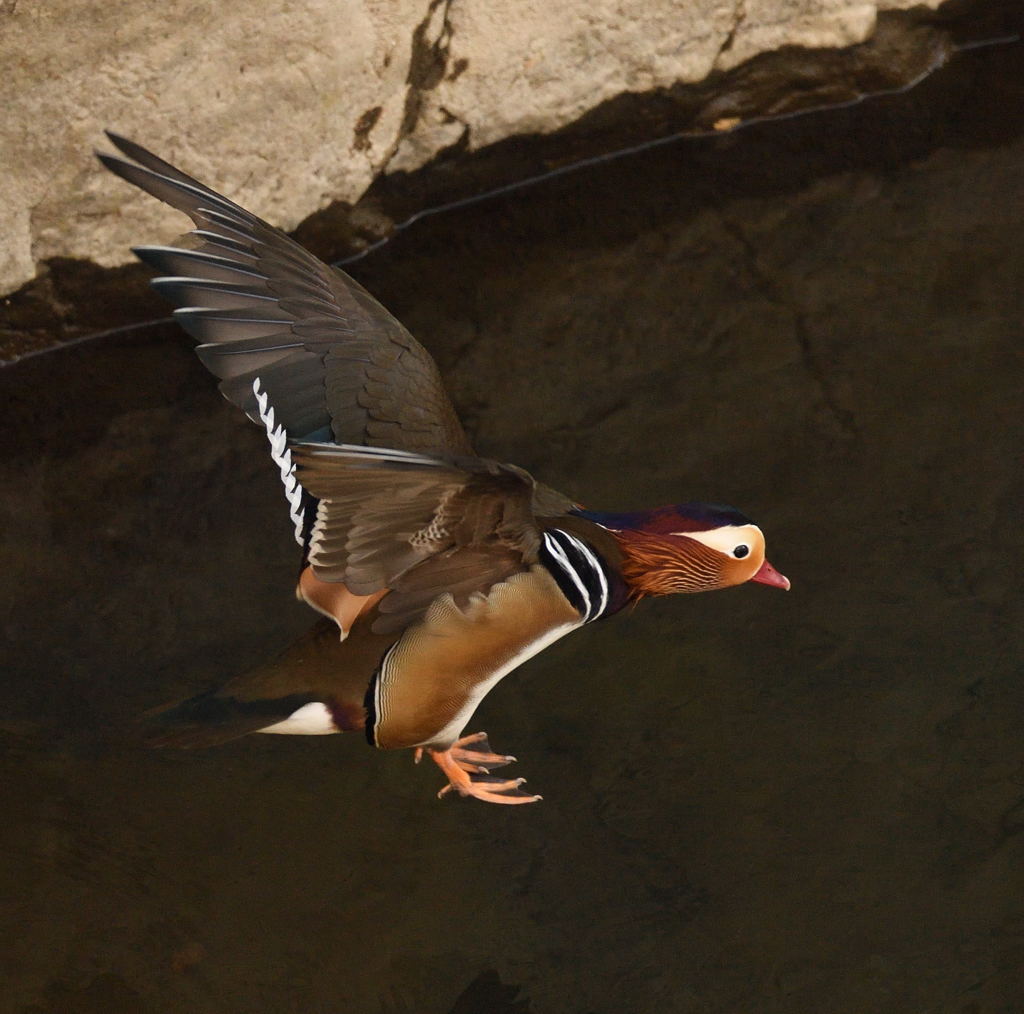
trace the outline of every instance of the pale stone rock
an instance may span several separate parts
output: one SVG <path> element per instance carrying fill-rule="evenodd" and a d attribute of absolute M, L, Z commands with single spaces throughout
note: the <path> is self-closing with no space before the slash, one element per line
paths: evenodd
<path fill-rule="evenodd" d="M 355 201 L 381 172 L 416 169 L 457 141 L 476 149 L 512 135 L 555 131 L 614 96 L 696 81 L 779 46 L 844 47 L 869 37 L 879 10 L 915 6 L 915 0 L 689 0 L 570 0 L 556 5 L 530 0 L 274 0 L 254 6 L 239 0 L 167 0 L 161 3 L 83 5 L 72 0 L 1 0 L 0 5 L 0 105 L 0 291 L 9 291 L 35 276 L 39 263 L 53 257 L 87 258 L 105 265 L 124 263 L 131 243 L 174 235 L 182 220 L 103 174 L 91 155 L 107 126 L 138 140 L 287 230 L 334 200 Z"/>

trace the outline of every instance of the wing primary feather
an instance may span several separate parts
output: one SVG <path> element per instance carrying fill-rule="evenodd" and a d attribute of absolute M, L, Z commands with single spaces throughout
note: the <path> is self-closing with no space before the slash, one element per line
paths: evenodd
<path fill-rule="evenodd" d="M 197 353 L 202 351 L 211 356 L 226 357 L 250 354 L 256 352 L 287 350 L 298 348 L 303 348 L 303 342 L 288 334 L 281 334 L 240 340 L 235 342 L 225 343 L 210 343 L 196 347 Z"/>
<path fill-rule="evenodd" d="M 241 279 L 257 279 L 265 283 L 269 280 L 266 275 L 254 269 L 252 265 L 239 263 L 229 258 L 208 252 L 156 245 L 132 247 L 132 251 L 139 259 L 155 270 L 169 277 L 201 277 L 206 281 L 237 282 Z M 192 273 L 202 271 L 204 275 L 200 276 Z"/>
<path fill-rule="evenodd" d="M 176 246 L 141 246 L 136 254 L 164 276 L 154 286 L 179 307 L 176 316 L 182 327 L 202 343 L 201 360 L 222 378 L 221 391 L 254 421 L 265 425 L 251 384 L 260 376 L 262 392 L 273 400 L 276 422 L 294 436 L 328 432 L 339 442 L 397 447 L 417 451 L 472 455 L 471 445 L 457 418 L 433 360 L 398 321 L 353 279 L 324 263 L 279 230 L 126 137 L 108 131 L 109 140 L 119 154 L 96 153 L 103 165 L 117 176 L 190 217 L 196 227 Z M 209 346 L 267 338 L 251 346 L 221 352 Z M 290 331 L 299 341 L 293 344 L 284 332 Z"/>
<path fill-rule="evenodd" d="M 278 298 L 267 290 L 265 282 L 260 286 L 183 276 L 163 276 L 151 280 L 150 285 L 170 302 L 187 306 L 196 305 L 201 301 L 208 301 L 207 309 L 237 309 L 249 301 L 278 303 Z M 227 302 L 233 298 L 235 302 Z"/>
<path fill-rule="evenodd" d="M 220 235 L 209 230 L 200 228 L 193 231 L 190 235 L 198 238 L 211 245 L 232 251 L 235 255 L 246 257 L 254 263 L 259 263 L 259 257 L 251 248 L 251 242 L 244 242 Z"/>
<path fill-rule="evenodd" d="M 164 175 L 200 187 L 204 187 L 201 183 L 181 170 L 157 156 L 137 143 L 110 130 L 105 130 L 105 135 L 118 150 L 132 160 L 142 166 L 158 172 Z"/>
<path fill-rule="evenodd" d="M 229 223 L 248 225 L 259 221 L 244 210 L 180 171 L 174 170 L 173 175 L 157 171 L 142 164 L 134 165 L 119 158 L 97 152 L 98 159 L 110 170 L 165 203 L 194 217 L 203 213 L 217 216 Z M 214 208 L 208 208 L 206 204 L 213 204 Z"/>
<path fill-rule="evenodd" d="M 232 316 L 229 312 L 213 310 L 201 307 L 184 307 L 174 310 L 174 315 L 183 328 L 196 338 L 208 342 L 229 342 L 245 338 L 254 338 L 276 334 L 287 327 L 291 322 L 291 318 L 257 317 L 250 312 L 247 316 Z"/>

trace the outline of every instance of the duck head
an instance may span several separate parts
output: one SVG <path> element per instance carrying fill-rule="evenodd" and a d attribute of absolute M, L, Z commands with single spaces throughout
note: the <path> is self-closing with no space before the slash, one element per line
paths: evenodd
<path fill-rule="evenodd" d="M 622 574 L 634 597 L 707 591 L 734 586 L 750 581 L 788 590 L 791 582 L 769 563 L 765 555 L 765 539 L 759 527 L 734 508 L 700 503 L 685 503 L 643 511 L 618 514 L 580 510 L 579 514 L 608 531 L 618 542 L 623 555 Z"/>

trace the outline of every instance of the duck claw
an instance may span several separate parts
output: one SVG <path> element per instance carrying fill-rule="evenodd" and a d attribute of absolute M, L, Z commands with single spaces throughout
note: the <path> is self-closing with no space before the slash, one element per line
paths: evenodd
<path fill-rule="evenodd" d="M 453 758 L 465 770 L 472 773 L 484 773 L 505 766 L 516 761 L 513 755 L 500 755 L 492 751 L 486 732 L 479 732 L 459 739 L 449 748 Z"/>
<path fill-rule="evenodd" d="M 524 778 L 505 779 L 499 776 L 492 776 L 489 771 L 515 761 L 514 757 L 492 753 L 485 733 L 478 733 L 460 739 L 447 750 L 434 750 L 427 747 L 426 751 L 449 779 L 449 783 L 439 791 L 438 798 L 442 798 L 454 791 L 461 796 L 476 798 L 482 801 L 503 804 L 519 804 L 539 801 L 543 797 L 522 791 L 521 786 L 526 782 Z"/>

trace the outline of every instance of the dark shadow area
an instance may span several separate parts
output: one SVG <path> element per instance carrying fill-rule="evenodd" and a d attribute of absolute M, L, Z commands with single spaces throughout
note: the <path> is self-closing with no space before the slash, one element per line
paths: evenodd
<path fill-rule="evenodd" d="M 114 336 L 1 370 L 4 674 L 0 698 L 4 1008 L 19 1012 L 339 1012 L 350 1014 L 620 1014 L 624 1011 L 743 1014 L 1014 1014 L 1024 1007 L 1024 720 L 1020 451 L 1024 282 L 1024 46 L 965 52 L 915 90 L 854 107 L 663 147 L 417 225 L 353 270 L 434 353 L 480 452 L 519 464 L 593 507 L 624 509 L 695 498 L 737 503 L 766 529 L 771 558 L 795 583 L 789 596 L 757 587 L 649 603 L 555 645 L 488 695 L 477 721 L 546 799 L 513 810 L 435 798 L 437 775 L 353 737 L 254 737 L 202 753 L 147 752 L 130 744 L 131 719 L 144 709 L 221 681 L 278 649 L 312 619 L 291 597 L 297 561 L 287 511 L 261 434 L 220 399 L 185 337 L 168 327 Z M 138 275 L 127 275 L 124 300 L 142 299 Z"/>

